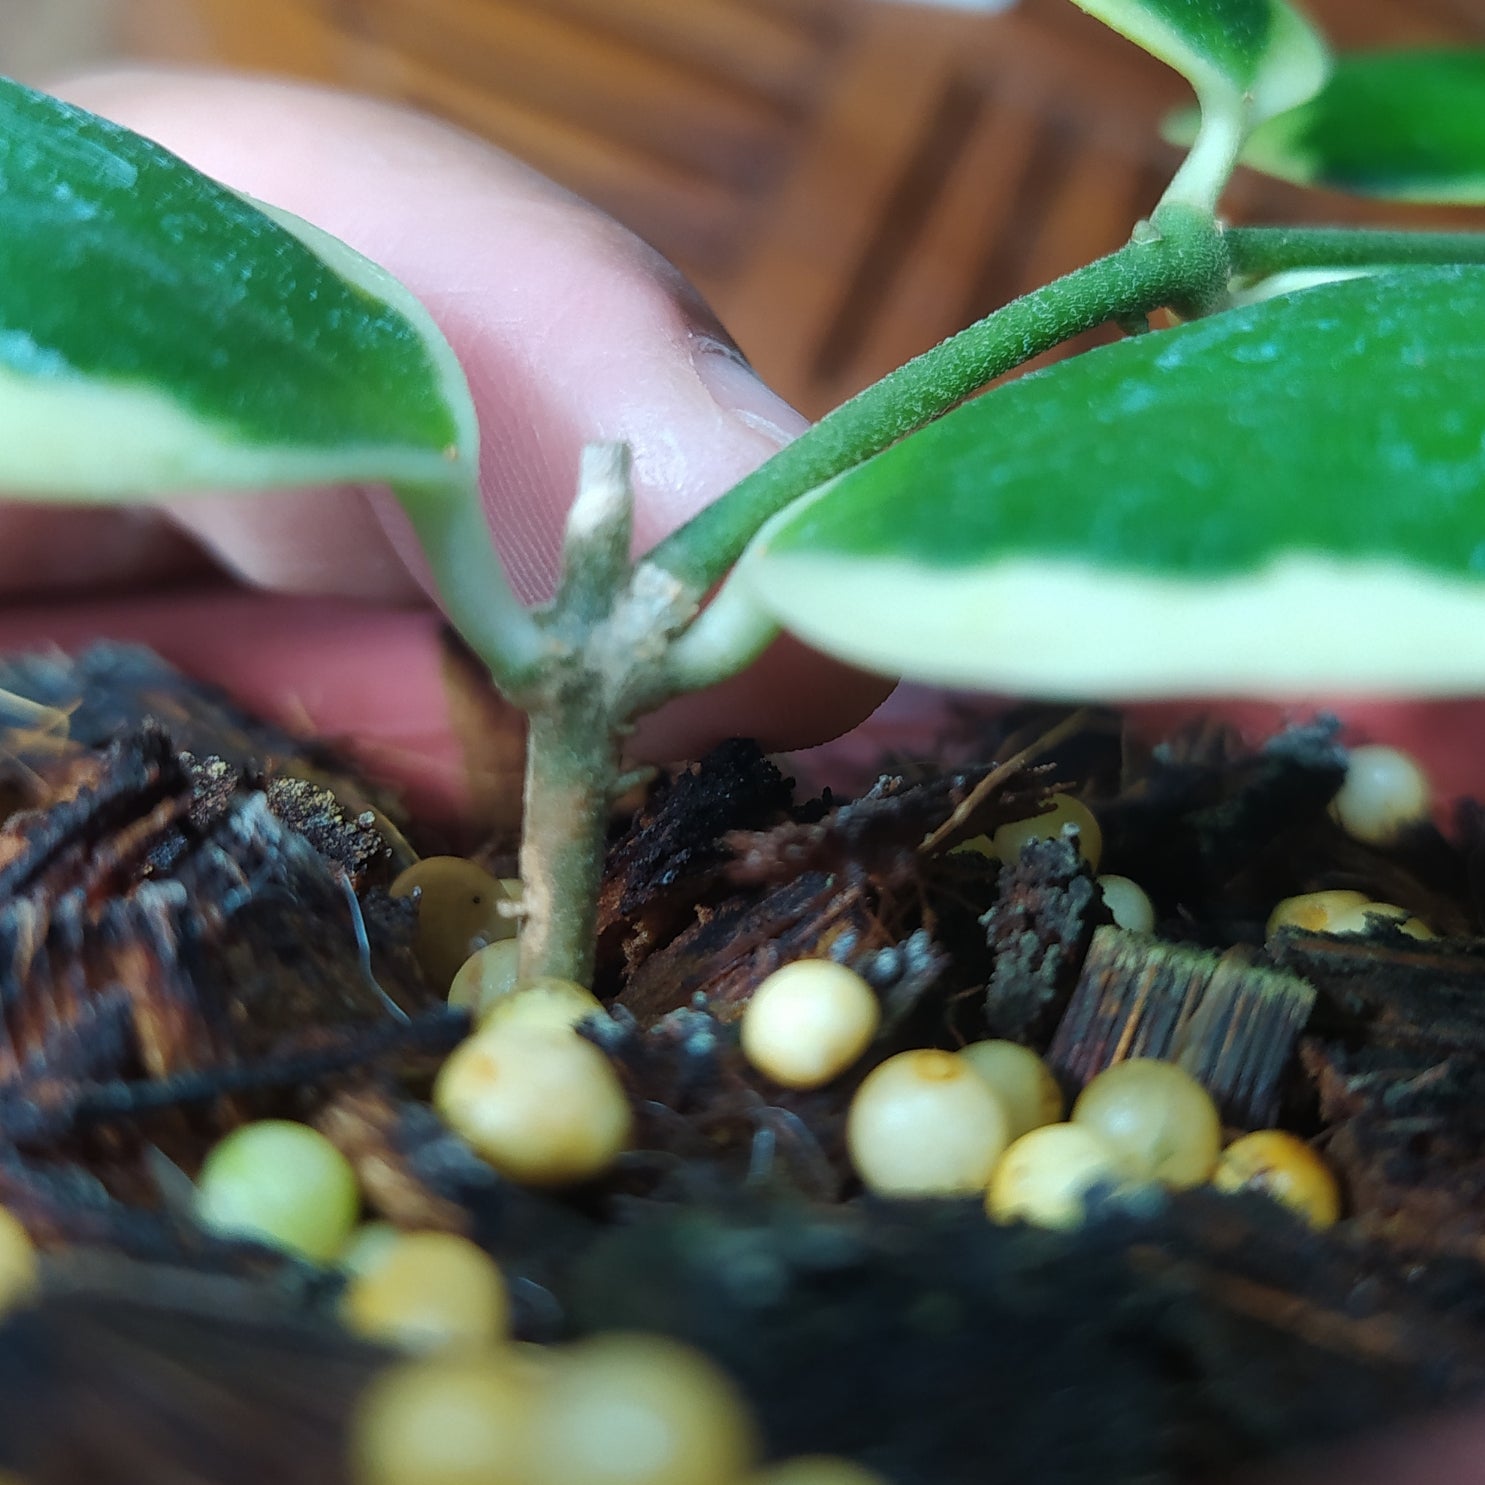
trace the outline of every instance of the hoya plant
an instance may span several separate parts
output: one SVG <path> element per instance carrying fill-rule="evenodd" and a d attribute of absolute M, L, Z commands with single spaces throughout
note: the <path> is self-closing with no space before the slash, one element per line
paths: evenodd
<path fill-rule="evenodd" d="M 390 484 L 418 531 L 448 615 L 530 723 L 525 809 L 523 973 L 589 978 L 605 822 L 627 727 L 648 709 L 744 668 L 782 628 L 833 654 L 893 675 L 1051 696 L 1299 692 L 1316 687 L 1427 694 L 1477 688 L 1485 670 L 1485 236 L 1224 226 L 1219 201 L 1239 159 L 1292 178 L 1438 202 L 1485 200 L 1485 59 L 1465 52 L 1333 60 L 1309 23 L 1280 0 L 1077 0 L 1190 80 L 1198 109 L 1171 126 L 1191 147 L 1164 196 L 1121 249 L 1009 304 L 861 393 L 636 561 L 626 454 L 616 446 L 588 450 L 567 525 L 562 575 L 553 601 L 530 611 L 513 597 L 481 513 L 475 413 L 457 360 L 418 301 L 384 272 L 312 226 L 225 189 L 144 139 L 14 82 L 0 83 L 0 488 L 26 500 L 124 502 L 166 493 L 371 480 Z M 965 400 L 1040 352 L 1111 321 L 1130 337 Z M 1302 272 L 1309 288 L 1275 295 L 1269 287 Z M 1148 315 L 1164 308 L 1178 323 L 1146 334 Z"/>

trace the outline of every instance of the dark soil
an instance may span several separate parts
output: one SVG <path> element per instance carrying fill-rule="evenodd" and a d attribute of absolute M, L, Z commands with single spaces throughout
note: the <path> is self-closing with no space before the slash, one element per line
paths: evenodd
<path fill-rule="evenodd" d="M 48 1250 L 44 1298 L 0 1327 L 0 1463 L 37 1485 L 340 1481 L 347 1410 L 383 1356 L 338 1329 L 335 1277 L 195 1227 L 188 1184 L 208 1145 L 243 1118 L 278 1114 L 317 1123 L 359 1167 L 372 1216 L 466 1232 L 495 1254 L 513 1283 L 521 1334 L 543 1341 L 615 1326 L 660 1329 L 699 1343 L 742 1381 L 773 1453 L 840 1451 L 905 1485 L 1206 1481 L 1478 1395 L 1485 1383 L 1485 958 L 1481 812 L 1466 809 L 1451 839 L 1423 827 L 1388 852 L 1356 845 L 1325 811 L 1345 769 L 1331 726 L 1287 732 L 1254 753 L 1219 729 L 1201 729 L 1140 755 L 1110 712 L 1036 713 L 953 729 L 933 763 L 898 763 L 860 800 L 800 799 L 775 764 L 741 741 L 660 779 L 614 832 L 602 902 L 598 991 L 612 1013 L 584 1030 L 618 1066 L 640 1115 L 637 1146 L 602 1183 L 556 1197 L 505 1182 L 440 1126 L 425 1104 L 431 1070 L 468 1028 L 423 982 L 411 951 L 414 909 L 385 890 L 424 833 L 337 763 L 130 649 L 0 664 L 0 689 L 57 707 L 57 725 L 11 728 L 0 767 L 0 1196 Z M 1346 1186 L 1347 1218 L 1321 1235 L 1266 1198 L 1199 1191 L 1105 1199 L 1076 1234 L 991 1226 L 977 1202 L 888 1202 L 862 1197 L 843 1154 L 844 1110 L 860 1077 L 894 1050 L 1013 1037 L 1045 1054 L 1070 1095 L 1116 1056 L 1166 1056 L 1205 1082 L 1234 1131 L 1280 1124 L 1318 1142 Z M 781 962 L 826 953 L 859 968 L 883 998 L 886 1029 L 862 1065 L 822 1091 L 783 1095 L 740 1058 L 734 1025 L 754 985 Z M 1034 811 L 1054 786 L 1080 791 L 1106 832 L 1103 868 L 1141 881 L 1160 914 L 1155 939 L 1116 931 L 1071 846 L 1046 842 L 1006 869 L 953 845 Z M 1285 934 L 1264 945 L 1264 920 L 1281 896 L 1348 886 L 1412 910 L 1445 936 L 1421 943 L 1382 925 L 1367 939 Z M 492 867 L 509 870 L 511 840 L 483 843 Z"/>

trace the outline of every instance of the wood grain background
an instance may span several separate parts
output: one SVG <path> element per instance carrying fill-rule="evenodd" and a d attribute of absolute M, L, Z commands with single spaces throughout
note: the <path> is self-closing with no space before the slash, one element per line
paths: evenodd
<path fill-rule="evenodd" d="M 615 213 L 682 265 L 711 299 L 763 373 L 804 410 L 816 415 L 902 360 L 1032 285 L 1118 245 L 1154 202 L 1178 157 L 1157 139 L 1157 120 L 1187 95 L 1177 78 L 1062 0 L 1028 0 L 1002 15 L 976 15 L 876 0 L 251 0 L 124 0 L 122 45 L 139 55 L 228 62 L 314 78 L 409 101 L 483 134 Z M 1311 0 L 1309 8 L 1341 46 L 1485 40 L 1485 0 Z M 1449 214 L 1372 207 L 1243 178 L 1230 198 L 1238 218 L 1448 220 Z"/>

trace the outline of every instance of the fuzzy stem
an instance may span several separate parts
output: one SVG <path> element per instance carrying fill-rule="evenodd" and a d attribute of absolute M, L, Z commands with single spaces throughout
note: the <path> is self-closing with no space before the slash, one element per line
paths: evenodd
<path fill-rule="evenodd" d="M 520 863 L 525 909 L 518 970 L 520 977 L 554 976 L 589 984 L 593 975 L 598 895 L 601 883 L 608 812 L 618 778 L 621 722 L 606 632 L 629 593 L 633 501 L 628 448 L 611 444 L 590 446 L 583 451 L 577 496 L 567 518 L 561 579 L 553 605 L 539 616 L 540 631 L 551 648 L 546 670 L 526 704 L 529 717 L 523 829 Z"/>
<path fill-rule="evenodd" d="M 693 596 L 703 595 L 731 566 L 763 522 L 792 501 L 928 423 L 999 376 L 1073 336 L 1117 318 L 1142 315 L 1162 306 L 1210 305 L 1226 290 L 1228 270 L 1220 232 L 1210 214 L 1175 204 L 1157 211 L 1152 232 L 1142 233 L 1122 249 L 1021 298 L 899 368 L 841 406 L 656 547 L 646 560 L 675 575 Z"/>
<path fill-rule="evenodd" d="M 1234 274 L 1255 279 L 1290 270 L 1485 263 L 1485 232 L 1440 233 L 1332 228 L 1243 227 L 1227 229 L 1224 235 Z"/>
<path fill-rule="evenodd" d="M 528 736 L 523 833 L 520 861 L 525 913 L 520 945 L 519 974 L 522 979 L 542 975 L 557 976 L 590 986 L 594 967 L 598 894 L 601 885 L 608 811 L 619 765 L 619 739 L 589 687 L 578 686 L 531 714 Z"/>
<path fill-rule="evenodd" d="M 584 632 L 607 617 L 629 577 L 633 518 L 630 450 L 625 444 L 593 444 L 582 449 L 577 495 L 567 517 L 563 555 L 563 578 L 552 608 L 555 621 Z"/>

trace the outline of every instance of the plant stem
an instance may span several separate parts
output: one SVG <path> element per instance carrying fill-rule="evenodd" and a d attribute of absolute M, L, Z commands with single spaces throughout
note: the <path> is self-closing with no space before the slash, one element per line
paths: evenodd
<path fill-rule="evenodd" d="M 1240 102 L 1202 98 L 1198 136 L 1162 198 L 1162 205 L 1182 203 L 1213 214 L 1238 161 L 1245 135 L 1243 106 Z"/>
<path fill-rule="evenodd" d="M 437 581 L 447 617 L 490 671 L 492 677 L 505 696 L 519 705 L 534 680 L 540 675 L 548 647 L 535 620 L 511 590 L 486 519 L 476 473 L 453 472 L 447 485 L 417 488 L 399 487 L 395 492 L 412 525 Z"/>
<path fill-rule="evenodd" d="M 705 608 L 669 646 L 652 692 L 643 698 L 647 706 L 657 705 L 663 700 L 718 683 L 751 664 L 781 632 L 777 621 L 753 601 L 731 573 Z"/>
<path fill-rule="evenodd" d="M 577 685 L 531 713 L 528 737 L 523 830 L 520 864 L 525 912 L 520 948 L 519 974 L 522 979 L 542 975 L 558 976 L 590 986 L 594 967 L 598 899 L 611 791 L 619 769 L 619 746 L 616 732 L 597 701 L 594 687 Z"/>
<path fill-rule="evenodd" d="M 580 459 L 578 492 L 566 520 L 561 583 L 552 606 L 550 622 L 576 629 L 575 640 L 585 638 L 592 627 L 607 619 L 630 574 L 630 552 L 633 524 L 630 449 L 624 444 L 597 444 L 584 447 Z"/>
<path fill-rule="evenodd" d="M 644 560 L 675 575 L 695 597 L 705 593 L 733 564 L 761 523 L 792 501 L 928 423 L 999 376 L 1073 336 L 1117 318 L 1145 314 L 1164 305 L 1205 307 L 1227 288 L 1228 270 L 1220 232 L 1209 213 L 1173 204 L 1156 212 L 1155 231 L 1142 233 L 1123 248 L 1017 300 L 894 371 L 840 407 L 656 547 Z"/>
<path fill-rule="evenodd" d="M 561 580 L 553 603 L 536 621 L 549 650 L 545 671 L 525 703 L 529 721 L 520 870 L 525 908 L 518 972 L 522 979 L 553 975 L 588 985 L 593 974 L 598 900 L 609 808 L 618 774 L 623 716 L 617 701 L 623 664 L 639 646 L 612 643 L 610 631 L 629 597 L 632 497 L 629 450 L 621 445 L 593 445 L 582 452 L 578 493 L 567 519 Z"/>
<path fill-rule="evenodd" d="M 1358 230 L 1339 228 L 1241 227 L 1228 229 L 1224 235 L 1234 274 L 1256 278 L 1291 270 L 1335 268 L 1371 268 L 1412 265 L 1485 263 L 1485 233 L 1434 233 Z"/>

